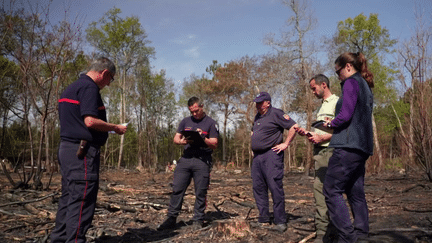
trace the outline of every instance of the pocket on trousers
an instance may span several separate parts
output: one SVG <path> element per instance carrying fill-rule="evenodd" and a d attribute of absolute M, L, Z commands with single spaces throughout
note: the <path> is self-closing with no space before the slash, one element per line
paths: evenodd
<path fill-rule="evenodd" d="M 96 189 L 98 182 L 98 176 L 97 174 L 89 173 L 85 175 L 86 174 L 78 173 L 72 173 L 71 176 L 71 183 L 72 191 L 71 195 L 74 200 L 82 200 L 88 197 L 87 195 L 92 191 Z"/>
<path fill-rule="evenodd" d="M 97 155 L 98 156 L 99 154 L 99 149 L 94 148 L 96 147 L 90 146 L 86 155 L 87 158 L 91 160 L 95 159 Z"/>
<path fill-rule="evenodd" d="M 335 149 L 329 161 L 327 172 L 327 176 L 330 176 L 336 178 L 341 179 L 345 177 L 347 172 L 343 161 L 344 151 L 341 149 Z"/>
<path fill-rule="evenodd" d="M 270 172 L 275 176 L 273 176 L 274 180 L 282 180 L 284 175 L 284 165 L 283 161 L 275 161 L 274 163 L 275 168 L 274 171 Z"/>

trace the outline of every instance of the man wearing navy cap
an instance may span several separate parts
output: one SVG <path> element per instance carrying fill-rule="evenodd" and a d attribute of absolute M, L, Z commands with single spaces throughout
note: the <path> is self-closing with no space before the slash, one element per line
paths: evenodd
<path fill-rule="evenodd" d="M 254 120 L 251 138 L 251 148 L 254 153 L 252 168 L 253 191 L 259 213 L 259 217 L 258 221 L 260 225 L 270 224 L 268 189 L 270 189 L 273 201 L 274 229 L 283 233 L 287 228 L 286 224 L 285 199 L 283 186 L 284 166 L 284 151 L 293 139 L 296 133 L 295 129 L 299 125 L 286 114 L 282 110 L 272 107 L 270 95 L 266 92 L 262 92 L 252 101 L 256 102 L 257 113 Z M 283 143 L 283 135 L 284 129 L 290 130 L 286 139 Z"/>
<path fill-rule="evenodd" d="M 59 147 L 58 155 L 62 178 L 62 193 L 59 202 L 55 226 L 51 234 L 51 243 L 58 243 L 70 242 L 81 243 L 86 242 L 85 235 L 91 224 L 94 215 L 99 184 L 100 147 L 104 145 L 108 137 L 108 132 L 113 131 L 120 135 L 124 134 L 128 128 L 124 125 L 108 123 L 104 104 L 99 91 L 114 81 L 116 70 L 114 63 L 105 57 L 101 57 L 92 63 L 87 73 L 80 75 L 79 79 L 68 86 L 61 95 L 59 102 L 60 133 L 61 141 Z"/>

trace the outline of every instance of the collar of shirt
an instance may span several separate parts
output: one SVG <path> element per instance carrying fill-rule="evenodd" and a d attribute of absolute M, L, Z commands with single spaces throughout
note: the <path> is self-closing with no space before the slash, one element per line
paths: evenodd
<path fill-rule="evenodd" d="M 331 96 L 326 99 L 324 99 L 323 98 L 322 103 L 326 102 L 326 103 L 330 102 L 335 99 L 339 99 L 337 98 L 339 97 L 334 94 L 331 95 Z"/>
<path fill-rule="evenodd" d="M 204 113 L 204 115 L 201 119 L 197 119 L 192 116 L 191 117 L 192 120 L 196 122 L 199 122 L 205 119 L 206 117 L 206 113 Z"/>

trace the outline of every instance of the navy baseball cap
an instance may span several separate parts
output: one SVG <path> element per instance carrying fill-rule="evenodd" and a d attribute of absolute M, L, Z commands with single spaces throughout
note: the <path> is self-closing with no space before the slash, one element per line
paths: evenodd
<path fill-rule="evenodd" d="M 269 94 L 266 92 L 260 92 L 253 101 L 254 102 L 258 102 L 256 103 L 262 102 L 266 100 L 271 102 L 271 98 Z"/>

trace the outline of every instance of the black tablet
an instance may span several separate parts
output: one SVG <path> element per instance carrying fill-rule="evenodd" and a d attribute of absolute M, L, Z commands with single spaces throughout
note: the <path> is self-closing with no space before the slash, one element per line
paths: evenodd
<path fill-rule="evenodd" d="M 323 120 L 319 120 L 314 122 L 310 125 L 315 128 L 322 129 L 320 128 L 324 126 L 322 125 L 326 122 Z"/>
<path fill-rule="evenodd" d="M 190 144 L 196 146 L 205 147 L 207 146 L 204 141 L 204 140 L 201 136 L 198 131 L 193 131 L 189 130 L 187 131 L 183 130 L 185 131 L 181 131 L 181 133 L 185 138 L 186 140 L 190 140 L 194 141 Z"/>
<path fill-rule="evenodd" d="M 330 134 L 333 130 L 333 129 L 326 127 L 324 127 L 324 125 L 325 121 L 323 120 L 319 120 L 314 122 L 310 125 L 315 128 L 326 132 L 330 132 Z"/>

